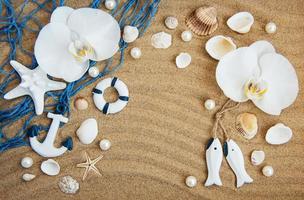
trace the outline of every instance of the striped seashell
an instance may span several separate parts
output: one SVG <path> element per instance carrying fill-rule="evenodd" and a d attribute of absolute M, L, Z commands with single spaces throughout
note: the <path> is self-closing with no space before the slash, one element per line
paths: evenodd
<path fill-rule="evenodd" d="M 215 8 L 213 7 L 204 6 L 197 9 L 190 15 L 186 19 L 186 24 L 191 31 L 199 36 L 208 35 L 212 33 L 217 29 L 218 25 L 217 16 L 217 12 Z"/>
<path fill-rule="evenodd" d="M 258 125 L 257 118 L 254 114 L 248 113 L 243 113 L 239 115 L 238 114 L 236 121 L 236 128 L 239 133 L 244 137 L 247 139 L 252 139 L 257 133 L 258 129 Z"/>

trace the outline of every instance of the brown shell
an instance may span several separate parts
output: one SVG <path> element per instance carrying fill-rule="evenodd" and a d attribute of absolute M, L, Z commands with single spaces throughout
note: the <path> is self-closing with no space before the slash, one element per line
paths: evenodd
<path fill-rule="evenodd" d="M 252 139 L 257 133 L 258 129 L 258 125 L 257 118 L 254 114 L 248 113 L 244 112 L 246 113 L 241 113 L 241 114 L 237 116 L 236 123 L 236 128 L 239 133 L 247 139 Z"/>
<path fill-rule="evenodd" d="M 217 29 L 218 25 L 217 16 L 217 12 L 215 8 L 213 7 L 204 6 L 197 9 L 186 18 L 186 24 L 191 31 L 199 36 L 208 35 L 212 33 Z"/>

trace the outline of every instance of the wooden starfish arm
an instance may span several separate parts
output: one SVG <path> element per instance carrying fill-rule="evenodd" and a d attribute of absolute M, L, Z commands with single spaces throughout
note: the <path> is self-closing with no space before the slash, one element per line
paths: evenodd
<path fill-rule="evenodd" d="M 48 80 L 47 85 L 47 91 L 60 90 L 64 89 L 66 87 L 66 83 L 56 81 L 50 80 Z"/>
<path fill-rule="evenodd" d="M 15 69 L 20 76 L 21 76 L 26 73 L 30 72 L 31 70 L 26 67 L 20 63 L 14 60 L 11 60 L 10 62 L 11 66 Z"/>
<path fill-rule="evenodd" d="M 28 90 L 20 86 L 17 86 L 17 87 L 13 89 L 4 95 L 4 98 L 7 99 L 12 99 L 22 96 L 27 95 L 31 95 L 28 92 Z"/>

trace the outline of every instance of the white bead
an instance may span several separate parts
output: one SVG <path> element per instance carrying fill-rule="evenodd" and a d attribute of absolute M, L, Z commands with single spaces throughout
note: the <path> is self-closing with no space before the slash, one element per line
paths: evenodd
<path fill-rule="evenodd" d="M 109 140 L 105 139 L 101 140 L 99 145 L 101 149 L 101 150 L 106 151 L 106 150 L 110 149 L 111 146 L 111 142 Z"/>
<path fill-rule="evenodd" d="M 215 101 L 211 99 L 207 99 L 204 104 L 204 105 L 207 110 L 211 110 L 215 108 Z"/>
<path fill-rule="evenodd" d="M 275 33 L 277 29 L 277 27 L 275 23 L 271 22 L 267 23 L 265 27 L 265 31 L 270 34 Z"/>
<path fill-rule="evenodd" d="M 187 177 L 185 182 L 188 187 L 192 188 L 196 186 L 197 185 L 197 181 L 196 177 L 192 176 L 189 176 Z"/>
<path fill-rule="evenodd" d="M 274 170 L 272 166 L 264 166 L 262 170 L 263 175 L 267 177 L 269 177 L 273 175 L 274 174 Z"/>
<path fill-rule="evenodd" d="M 191 41 L 192 37 L 192 32 L 190 31 L 183 31 L 181 35 L 182 40 L 186 42 L 187 42 Z"/>
<path fill-rule="evenodd" d="M 105 3 L 105 7 L 109 10 L 111 10 L 115 8 L 116 6 L 116 1 L 114 0 L 106 0 Z"/>
<path fill-rule="evenodd" d="M 21 161 L 21 166 L 25 168 L 30 168 L 33 164 L 33 159 L 30 157 L 24 157 Z"/>
<path fill-rule="evenodd" d="M 135 59 L 139 59 L 140 58 L 142 54 L 140 49 L 141 48 L 136 47 L 132 48 L 130 53 L 133 58 Z"/>
<path fill-rule="evenodd" d="M 90 74 L 88 75 L 94 78 L 98 76 L 99 74 L 99 69 L 96 67 L 91 67 L 88 72 Z"/>

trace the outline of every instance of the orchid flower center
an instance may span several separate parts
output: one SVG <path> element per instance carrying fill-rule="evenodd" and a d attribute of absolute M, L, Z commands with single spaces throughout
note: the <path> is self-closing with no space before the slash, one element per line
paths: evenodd
<path fill-rule="evenodd" d="M 88 60 L 92 58 L 93 58 L 94 54 L 94 50 L 90 44 L 84 41 L 76 39 L 77 40 L 72 41 L 69 46 L 69 51 L 75 58 L 78 62 L 83 62 Z"/>
<path fill-rule="evenodd" d="M 252 100 L 256 99 L 260 99 L 263 98 L 264 94 L 266 93 L 268 89 L 267 84 L 266 82 L 260 79 L 261 80 L 255 79 L 251 79 L 244 85 L 245 94 L 248 98 Z"/>

